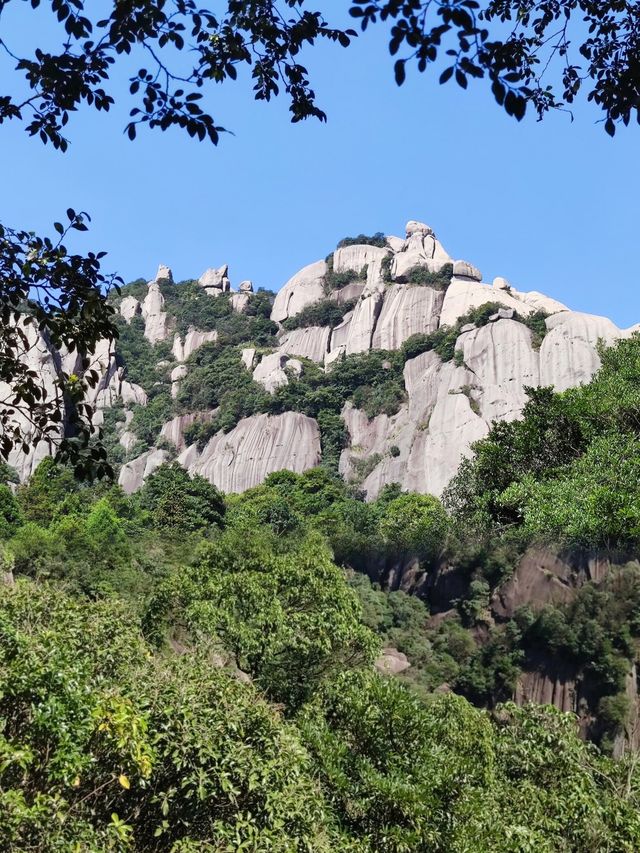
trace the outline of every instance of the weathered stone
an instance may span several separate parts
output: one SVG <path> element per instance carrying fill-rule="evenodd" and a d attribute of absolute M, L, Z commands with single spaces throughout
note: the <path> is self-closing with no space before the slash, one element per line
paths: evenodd
<path fill-rule="evenodd" d="M 320 435 L 316 421 L 300 413 L 287 412 L 281 415 L 273 416 L 263 414 L 244 419 L 227 434 L 219 433 L 210 440 L 197 461 L 189 470 L 202 475 L 225 492 L 241 492 L 260 484 L 269 473 L 285 469 L 300 473 L 320 463 Z"/>
<path fill-rule="evenodd" d="M 462 326 L 460 330 L 460 334 L 464 334 L 468 332 L 475 331 L 476 327 L 474 323 L 467 323 Z M 495 314 L 496 318 L 497 320 L 497 314 L 496 316 Z"/>
<path fill-rule="evenodd" d="M 248 280 L 245 280 L 239 283 L 238 289 L 240 293 L 252 293 L 254 290 L 252 281 Z"/>
<path fill-rule="evenodd" d="M 245 312 L 250 303 L 251 295 L 249 292 L 241 292 L 239 293 L 235 293 L 230 296 L 230 303 L 233 310 L 237 313 L 241 314 Z"/>
<path fill-rule="evenodd" d="M 497 290 L 489 286 L 471 280 L 453 279 L 446 292 L 440 316 L 440 326 L 454 326 L 458 318 L 467 313 L 470 309 L 478 307 L 487 303 L 498 303 L 502 306 L 516 310 L 523 316 L 527 316 L 535 310 L 532 306 L 520 301 L 505 291 Z"/>
<path fill-rule="evenodd" d="M 230 281 L 227 276 L 228 270 L 228 265 L 224 264 L 219 268 L 209 268 L 199 278 L 198 282 L 206 291 L 212 295 L 217 296 L 223 293 L 230 291 Z"/>
<path fill-rule="evenodd" d="M 134 316 L 141 315 L 142 309 L 140 302 L 132 296 L 125 296 L 120 303 L 120 313 L 127 323 L 130 323 Z"/>
<path fill-rule="evenodd" d="M 310 359 L 318 363 L 322 363 L 328 351 L 331 334 L 330 327 L 311 326 L 294 330 L 285 334 L 281 339 L 279 351 L 283 353 Z"/>
<path fill-rule="evenodd" d="M 443 293 L 432 288 L 402 284 L 393 284 L 385 293 L 382 308 L 374 330 L 371 342 L 371 348 L 389 350 L 398 349 L 412 334 L 433 332 L 437 327 L 438 320 L 444 297 Z"/>
<path fill-rule="evenodd" d="M 384 648 L 375 662 L 375 668 L 381 673 L 387 675 L 397 675 L 407 670 L 411 665 L 406 655 L 394 648 Z"/>
<path fill-rule="evenodd" d="M 160 438 L 164 439 L 174 445 L 179 452 L 183 450 L 186 446 L 184 435 L 185 431 L 195 423 L 205 423 L 211 420 L 216 411 L 199 412 L 176 416 L 171 420 L 165 423 L 162 428 L 160 434 Z"/>
<path fill-rule="evenodd" d="M 173 284 L 173 277 L 172 270 L 167 266 L 163 264 L 160 264 L 156 275 L 155 280 L 159 282 L 163 280 Z"/>
<path fill-rule="evenodd" d="M 269 393 L 273 394 L 279 388 L 288 384 L 287 369 L 293 370 L 298 376 L 302 369 L 302 364 L 281 351 L 278 351 L 269 355 L 265 355 L 253 371 L 253 377 L 254 381 L 259 382 Z"/>
<path fill-rule="evenodd" d="M 362 282 L 354 282 L 331 292 L 330 297 L 335 302 L 340 305 L 359 299 L 365 289 L 365 284 Z"/>
<path fill-rule="evenodd" d="M 119 442 L 124 449 L 128 453 L 134 448 L 138 440 L 136 435 L 132 431 L 126 430 L 122 432 L 119 438 Z"/>
<path fill-rule="evenodd" d="M 327 269 L 325 261 L 318 261 L 303 268 L 290 279 L 276 295 L 271 314 L 271 319 L 276 322 L 282 322 L 289 317 L 296 315 L 308 305 L 320 300 L 324 297 L 323 279 Z"/>
<path fill-rule="evenodd" d="M 247 370 L 253 370 L 256 354 L 255 348 L 244 348 L 241 352 L 241 358 L 242 362 Z"/>
<path fill-rule="evenodd" d="M 390 254 L 389 249 L 363 244 L 344 247 L 336 250 L 333 255 L 333 269 L 337 273 L 353 270 L 358 274 L 367 269 L 366 288 L 369 292 L 383 286 L 381 271 L 382 260 Z"/>
<path fill-rule="evenodd" d="M 158 283 L 155 281 L 149 283 L 147 295 L 142 305 L 141 312 L 145 322 L 145 330 L 144 335 L 152 344 L 164 340 L 168 337 L 170 330 L 170 322 L 167 314 L 164 310 L 164 300 Z"/>
<path fill-rule="evenodd" d="M 588 383 L 595 372 L 599 369 L 601 362 L 596 348 L 600 339 L 608 346 L 613 343 L 624 334 L 607 318 L 569 311 L 565 311 L 548 318 L 547 325 L 550 329 L 543 341 L 540 350 L 540 380 L 543 385 L 553 385 L 556 391 L 562 391 L 583 383 Z"/>
<path fill-rule="evenodd" d="M 190 327 L 183 342 L 180 335 L 175 334 L 172 352 L 178 362 L 186 361 L 193 352 L 205 343 L 211 343 L 216 341 L 218 337 L 218 333 L 214 330 L 205 332 Z"/>
<path fill-rule="evenodd" d="M 493 287 L 497 289 L 510 291 L 511 286 L 507 279 L 503 277 L 495 277 L 493 280 Z"/>
<path fill-rule="evenodd" d="M 532 346 L 530 330 L 522 324 L 508 319 L 499 319 L 497 322 L 481 327 L 459 339 L 464 362 L 472 372 L 481 391 L 477 404 L 481 415 L 489 423 L 495 420 L 512 420 L 520 415 L 527 398 L 523 387 L 540 385 L 539 356 Z"/>
<path fill-rule="evenodd" d="M 118 482 L 126 494 L 131 494 L 138 490 L 143 484 L 146 478 L 165 462 L 169 460 L 169 454 L 163 450 L 154 449 L 144 453 L 140 456 L 130 462 L 125 464 L 121 469 Z"/>
<path fill-rule="evenodd" d="M 482 274 L 476 267 L 465 261 L 461 260 L 456 260 L 453 265 L 453 276 L 459 278 L 471 279 L 480 282 L 482 281 Z"/>
<path fill-rule="evenodd" d="M 441 244 L 437 241 L 431 228 L 426 224 L 412 220 L 406 224 L 406 238 L 400 247 L 394 246 L 394 255 L 391 267 L 391 275 L 394 280 L 401 282 L 405 281 L 408 271 L 417 266 L 423 266 L 433 272 L 437 271 L 445 264 L 451 260 Z"/>
<path fill-rule="evenodd" d="M 383 294 L 373 294 L 362 299 L 357 303 L 349 321 L 346 343 L 345 348 L 347 355 L 366 351 L 370 349 L 377 321 L 383 305 Z"/>

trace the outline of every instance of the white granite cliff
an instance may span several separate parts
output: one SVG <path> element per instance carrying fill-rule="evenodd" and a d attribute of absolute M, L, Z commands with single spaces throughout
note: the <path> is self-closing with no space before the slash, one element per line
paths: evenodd
<path fill-rule="evenodd" d="M 490 302 L 498 306 L 490 321 L 479 327 L 469 323 L 458 329 L 455 360 L 443 362 L 433 350 L 406 361 L 403 374 L 406 398 L 396 415 L 371 418 L 348 403 L 342 411 L 349 439 L 339 462 L 342 475 L 358 482 L 372 500 L 386 483 L 397 482 L 406 489 L 440 495 L 473 443 L 487 434 L 493 421 L 518 418 L 526 401 L 526 386 L 551 385 L 559 391 L 588 382 L 600 363 L 598 342 L 608 345 L 634 331 L 618 329 L 609 319 L 576 312 L 538 291 L 520 292 L 500 277 L 484 284 L 480 271 L 467 261 L 451 258 L 428 225 L 413 220 L 407 223 L 405 237 L 386 237 L 386 246 L 352 245 L 337 249 L 331 258 L 307 265 L 290 279 L 276 295 L 270 316 L 280 329 L 277 348 L 267 351 L 249 343 L 242 351 L 243 368 L 271 394 L 310 367 L 306 359 L 327 370 L 340 358 L 372 349 L 398 350 L 409 337 L 455 326 L 468 311 Z M 170 458 L 172 446 L 185 469 L 206 477 L 225 491 L 242 491 L 262 481 L 268 473 L 284 468 L 300 472 L 320 463 L 320 433 L 316 421 L 297 412 L 247 417 L 227 434 L 216 433 L 202 450 L 185 443 L 184 431 L 197 421 L 209 421 L 212 412 L 182 413 L 166 423 L 159 438 L 162 445 L 123 465 L 119 481 L 127 492 L 135 491 L 158 465 Z M 161 265 L 142 302 L 129 295 L 120 302 L 119 312 L 126 323 L 141 317 L 148 342 L 171 341 L 173 362 L 165 362 L 174 398 L 189 370 L 188 359 L 201 345 L 217 341 L 217 333 L 191 327 L 184 337 L 175 332 L 175 320 L 167 312 L 162 290 L 173 281 L 170 269 Z M 111 344 L 101 341 L 93 358 L 101 379 L 90 400 L 97 407 L 96 422 L 100 424 L 104 410 L 116 405 L 125 409 L 119 440 L 128 453 L 137 443 L 130 424 L 134 407 L 147 405 L 146 391 L 127 380 L 126 365 L 118 364 Z M 226 265 L 205 271 L 198 283 L 212 299 L 228 293 L 234 311 L 244 312 L 253 297 L 253 284 L 245 280 L 233 293 Z M 281 324 L 327 297 L 350 308 L 336 327 L 316 325 L 289 330 Z M 44 342 L 34 340 L 26 357 L 51 389 L 58 369 L 71 372 L 77 368 L 64 354 L 52 354 Z M 41 445 L 29 455 L 15 454 L 12 463 L 25 480 L 48 450 Z M 543 310 L 547 331 L 541 343 L 521 320 Z M 332 271 L 348 282 L 327 294 L 326 277 Z M 441 273 L 437 284 L 414 283 Z"/>

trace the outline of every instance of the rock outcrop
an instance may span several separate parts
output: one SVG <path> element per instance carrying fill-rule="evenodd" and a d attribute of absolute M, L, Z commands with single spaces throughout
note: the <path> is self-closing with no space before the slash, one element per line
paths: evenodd
<path fill-rule="evenodd" d="M 305 267 L 293 276 L 281 289 L 276 295 L 271 314 L 271 319 L 276 322 L 282 322 L 286 319 L 299 313 L 308 305 L 318 301 L 324 297 L 324 277 L 327 270 L 326 261 L 318 261 Z"/>
<path fill-rule="evenodd" d="M 169 460 L 169 455 L 166 450 L 156 449 L 145 452 L 145 453 L 128 463 L 124 465 L 121 469 L 118 482 L 126 494 L 131 494 L 141 488 L 146 478 L 150 476 L 155 470 Z"/>
<path fill-rule="evenodd" d="M 196 459 L 192 452 L 189 464 L 185 465 L 192 474 L 200 474 L 225 492 L 242 492 L 262 482 L 268 474 L 284 469 L 300 473 L 320 463 L 320 434 L 316 421 L 300 413 L 287 412 L 281 415 L 273 416 L 264 414 L 252 416 L 243 420 L 227 434 L 218 433 L 211 439 Z M 188 461 L 184 454 L 178 458 L 183 465 Z"/>
<path fill-rule="evenodd" d="M 520 292 L 501 276 L 485 285 L 479 270 L 466 260 L 452 260 L 428 225 L 411 219 L 406 226 L 404 238 L 388 236 L 386 246 L 359 244 L 338 247 L 330 260 L 311 263 L 290 278 L 275 297 L 270 318 L 278 324 L 327 297 L 349 309 L 335 327 L 317 325 L 288 331 L 280 328 L 276 348 L 258 351 L 249 340 L 241 352 L 242 366 L 271 394 L 303 371 L 305 358 L 330 371 L 340 358 L 374 349 L 397 351 L 412 336 L 445 331 L 448 342 L 442 358 L 432 349 L 406 361 L 403 376 L 406 399 L 395 415 L 371 418 L 347 403 L 342 412 L 349 441 L 340 458 L 340 472 L 362 488 L 372 500 L 387 483 L 398 482 L 405 489 L 441 495 L 474 441 L 486 436 L 494 421 L 519 418 L 526 401 L 525 386 L 552 385 L 559 391 L 588 382 L 600 365 L 599 344 L 608 345 L 632 332 L 618 329 L 610 320 L 569 310 L 565 305 L 537 291 Z M 196 419 L 196 413 L 185 413 L 166 424 L 160 437 L 177 447 L 182 465 L 207 476 L 223 488 L 239 491 L 282 466 L 302 470 L 318 463 L 320 451 L 317 423 L 296 413 L 288 412 L 273 419 L 261 414 L 241 421 L 227 436 L 216 435 L 204 451 L 184 446 L 184 430 Z M 170 269 L 161 265 L 142 302 L 130 295 L 122 299 L 118 309 L 127 323 L 140 314 L 145 323 L 145 338 L 154 345 L 172 336 L 174 364 L 161 360 L 157 366 L 175 399 L 190 368 L 187 360 L 198 347 L 218 340 L 217 332 L 190 327 L 184 338 L 175 332 L 175 320 L 168 315 L 162 290 L 173 281 Z M 118 363 L 107 341 L 100 343 L 91 359 L 101 378 L 88 397 L 98 408 L 94 422 L 101 423 L 103 410 L 121 402 L 130 409 L 147 403 L 146 391 L 129 381 L 124 364 Z M 76 353 L 52 353 L 44 341 L 36 342 L 25 357 L 52 394 L 60 371 L 75 372 L 81 368 Z M 127 488 L 137 488 L 160 458 L 151 451 L 122 469 Z M 205 271 L 198 282 L 212 297 L 231 292 L 227 265 Z M 229 297 L 234 310 L 243 312 L 253 297 L 253 283 L 244 280 Z M 41 447 L 27 457 L 16 455 L 13 462 L 23 479 L 48 449 Z M 497 305 L 491 315 L 462 324 L 459 318 L 488 302 Z M 433 274 L 451 264 L 451 282 L 411 273 L 416 267 Z M 129 428 L 118 437 L 128 450 L 135 447 L 135 437 Z M 331 271 L 349 282 L 328 294 L 326 289 L 340 279 L 332 278 Z M 447 329 L 458 329 L 454 352 Z"/>
<path fill-rule="evenodd" d="M 165 302 L 160 289 L 159 281 L 155 280 L 149 283 L 147 296 L 142 304 L 141 312 L 145 323 L 145 337 L 153 344 L 164 340 L 169 336 L 170 330 L 170 323 L 168 315 L 164 309 Z"/>
<path fill-rule="evenodd" d="M 198 281 L 208 294 L 214 296 L 218 296 L 231 290 L 230 280 L 227 275 L 229 266 L 225 264 L 218 268 L 209 268 L 202 274 Z"/>

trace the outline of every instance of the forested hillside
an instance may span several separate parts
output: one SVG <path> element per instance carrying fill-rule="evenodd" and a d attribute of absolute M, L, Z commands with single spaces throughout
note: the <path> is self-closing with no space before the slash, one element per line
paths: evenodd
<path fill-rule="evenodd" d="M 168 268 L 111 296 L 120 335 L 115 346 L 93 354 L 101 376 L 91 403 L 116 480 L 80 481 L 72 469 L 32 453 L 3 468 L 0 490 L 0 844 L 4 850 L 275 851 L 634 851 L 640 848 L 639 707 L 636 670 L 640 633 L 640 335 L 574 312 L 538 293 L 520 294 L 502 280 L 484 286 L 475 268 L 450 258 L 420 223 L 408 223 L 406 241 L 379 235 L 346 239 L 328 259 L 298 273 L 276 296 L 245 281 L 232 293 L 226 267 L 210 270 L 198 280 L 174 284 Z M 39 358 L 44 379 L 58 364 L 43 340 Z"/>
<path fill-rule="evenodd" d="M 0 828 L 8 850 L 116 849 L 343 850 L 635 850 L 640 843 L 635 758 L 606 756 L 634 709 L 624 690 L 640 634 L 640 567 L 635 559 L 640 527 L 638 434 L 640 342 L 634 337 L 602 353 L 603 367 L 590 385 L 560 394 L 533 391 L 522 420 L 495 426 L 445 494 L 445 502 L 389 487 L 369 504 L 325 467 L 299 475 L 283 471 L 241 495 L 224 497 L 214 486 L 174 465 L 161 465 L 132 497 L 110 484 L 80 485 L 71 472 L 45 459 L 27 485 L 2 488 L 2 529 L 5 582 L 0 591 L 0 713 L 3 721 Z M 608 571 L 590 579 L 575 570 L 571 599 L 532 599 L 507 617 L 499 594 L 515 580 L 530 549 L 545 547 L 577 567 L 584 549 L 608 558 Z M 571 668 L 584 697 L 583 725 L 554 708 L 511 704 L 521 672 L 558 661 Z M 410 563 L 422 597 L 383 591 L 366 574 L 384 581 Z M 412 665 L 399 675 L 386 674 L 390 648 L 404 653 Z M 459 597 L 443 600 L 452 575 L 456 575 Z M 599 749 L 580 738 L 586 734 L 599 741 Z"/>

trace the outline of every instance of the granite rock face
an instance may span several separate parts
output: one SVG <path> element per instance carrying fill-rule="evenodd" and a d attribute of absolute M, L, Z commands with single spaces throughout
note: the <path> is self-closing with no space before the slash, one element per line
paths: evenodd
<path fill-rule="evenodd" d="M 299 473 L 315 466 L 320 462 L 320 434 L 316 421 L 300 413 L 287 412 L 281 415 L 273 416 L 262 414 L 243 419 L 233 430 L 226 434 L 218 433 L 207 444 L 201 454 L 186 466 L 191 474 L 201 474 L 224 492 L 242 492 L 262 482 L 268 474 L 285 469 Z M 179 459 L 183 465 L 186 460 L 182 455 Z"/>
<path fill-rule="evenodd" d="M 271 319 L 275 322 L 282 322 L 286 319 L 299 313 L 308 305 L 318 301 L 323 298 L 324 294 L 323 280 L 327 269 L 326 261 L 318 261 L 305 267 L 293 276 L 281 289 L 276 295 L 271 314 Z"/>
<path fill-rule="evenodd" d="M 148 286 L 148 291 L 141 309 L 142 316 L 145 322 L 145 337 L 153 344 L 164 340 L 169 336 L 170 330 L 170 323 L 168 315 L 164 309 L 164 298 L 162 295 L 158 281 L 151 281 Z"/>
<path fill-rule="evenodd" d="M 228 265 L 225 264 L 218 268 L 210 268 L 205 271 L 197 282 L 212 296 L 218 296 L 223 293 L 230 292 L 231 288 L 230 281 L 228 277 Z"/>
<path fill-rule="evenodd" d="M 399 349 L 403 342 L 413 334 L 434 332 L 438 325 L 438 319 L 444 298 L 444 294 L 431 288 L 405 284 L 394 284 L 385 291 L 382 307 L 372 337 L 371 344 L 372 348 L 390 350 Z"/>
<path fill-rule="evenodd" d="M 406 361 L 403 376 L 406 399 L 396 414 L 371 418 L 348 403 L 342 409 L 348 440 L 340 460 L 340 472 L 373 499 L 387 483 L 397 482 L 405 489 L 441 495 L 473 443 L 486 435 L 495 421 L 518 419 L 526 402 L 526 386 L 553 385 L 558 392 L 588 382 L 600 365 L 599 342 L 609 345 L 639 329 L 620 330 L 609 319 L 571 311 L 558 301 L 538 291 L 520 292 L 501 276 L 485 285 L 477 268 L 467 261 L 453 261 L 428 225 L 410 219 L 403 237 L 388 236 L 386 248 L 364 244 L 345 246 L 332 253 L 334 273 L 354 272 L 354 280 L 328 294 L 325 289 L 328 266 L 324 260 L 310 264 L 291 277 L 275 297 L 270 319 L 279 324 L 327 297 L 349 309 L 337 326 L 312 326 L 288 331 L 280 327 L 276 346 L 266 350 L 247 341 L 240 354 L 243 369 L 272 394 L 305 370 L 304 359 L 329 371 L 340 358 L 374 349 L 397 351 L 411 337 L 456 328 L 455 357 L 445 362 L 433 349 Z M 195 445 L 185 446 L 184 431 L 197 420 L 211 418 L 212 412 L 180 414 L 164 425 L 160 438 L 176 447 L 180 463 L 193 474 L 200 473 L 224 490 L 241 491 L 262 481 L 269 472 L 285 468 L 300 472 L 319 463 L 321 450 L 318 426 L 314 420 L 296 412 L 246 417 L 228 434 L 216 433 L 202 452 Z M 217 333 L 191 327 L 184 338 L 176 333 L 161 290 L 172 281 L 171 270 L 161 265 L 142 302 L 127 296 L 118 307 L 126 322 L 141 314 L 147 340 L 154 344 L 172 337 L 174 362 L 158 361 L 175 399 L 189 370 L 188 358 L 201 346 L 218 341 Z M 87 399 L 96 406 L 95 424 L 102 423 L 104 409 L 123 403 L 126 418 L 118 438 L 129 453 L 138 441 L 130 427 L 134 407 L 147 405 L 146 391 L 131 382 L 108 341 L 100 341 L 90 360 L 101 378 Z M 54 395 L 59 374 L 82 371 L 77 354 L 53 351 L 33 330 L 24 358 L 42 379 L 43 386 Z M 122 467 L 121 482 L 131 492 L 166 458 L 166 452 L 153 449 Z M 451 282 L 440 289 L 407 281 L 409 271 L 417 266 L 436 273 L 446 264 L 452 264 Z M 199 284 L 213 296 L 231 291 L 227 265 L 204 272 Z M 11 462 L 23 480 L 49 451 L 41 444 L 28 455 L 15 454 Z M 245 280 L 230 297 L 235 311 L 243 311 L 252 298 L 253 285 Z M 469 311 L 491 302 L 496 305 L 487 322 L 458 322 Z M 547 332 L 541 336 L 541 317 L 527 319 L 542 311 Z"/>

